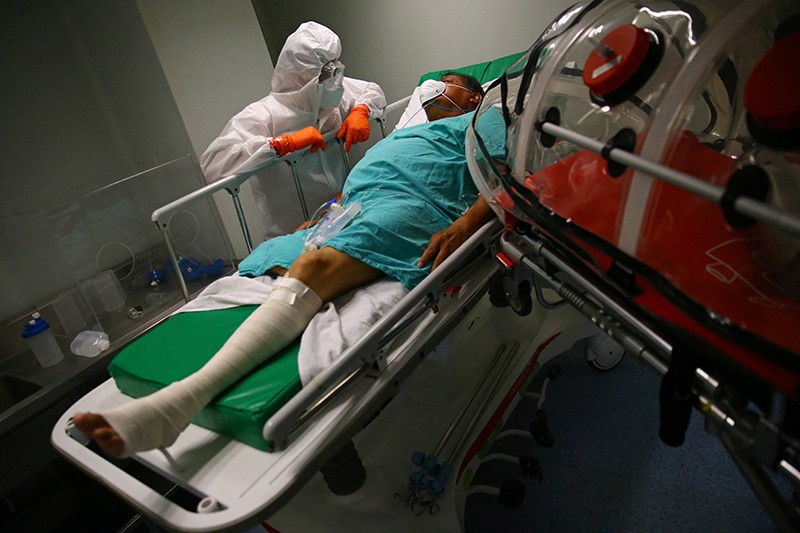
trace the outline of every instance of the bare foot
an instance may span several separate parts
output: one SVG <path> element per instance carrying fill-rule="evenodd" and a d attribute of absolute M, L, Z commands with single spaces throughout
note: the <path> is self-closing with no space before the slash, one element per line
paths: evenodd
<path fill-rule="evenodd" d="M 73 421 L 78 428 L 92 438 L 105 453 L 116 457 L 120 457 L 124 454 L 125 445 L 124 441 L 108 423 L 103 416 L 95 413 L 76 413 L 73 417 Z"/>

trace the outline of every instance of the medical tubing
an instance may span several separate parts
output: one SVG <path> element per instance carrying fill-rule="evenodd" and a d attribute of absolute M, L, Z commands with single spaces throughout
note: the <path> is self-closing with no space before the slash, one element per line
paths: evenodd
<path fill-rule="evenodd" d="M 423 111 L 428 104 L 425 105 L 420 107 L 412 116 L 408 118 L 404 124 L 402 126 L 398 125 L 397 128 L 400 129 L 404 128 L 414 117 L 422 111 Z"/>
<path fill-rule="evenodd" d="M 396 129 L 401 129 L 407 126 L 409 122 L 427 107 L 430 106 L 436 107 L 441 109 L 454 111 L 456 108 L 447 108 L 437 105 L 433 103 L 433 99 L 429 99 L 426 103 L 422 104 L 420 108 L 409 117 L 403 125 L 398 125 Z M 446 94 L 442 93 L 433 98 L 435 99 L 439 96 L 443 96 L 456 106 L 462 113 L 468 112 L 459 106 L 450 98 Z M 445 84 L 448 85 L 453 85 L 464 89 L 469 91 L 470 90 L 458 85 L 452 84 Z"/>
<path fill-rule="evenodd" d="M 334 197 L 320 205 L 315 211 L 311 217 L 310 222 L 314 223 L 315 220 L 318 221 L 320 220 L 320 212 L 331 205 L 336 202 L 337 199 Z M 312 227 L 307 228 L 310 230 Z"/>
<path fill-rule="evenodd" d="M 608 151 L 608 159 L 621 163 L 646 173 L 657 179 L 664 181 L 704 198 L 717 203 L 721 200 L 725 193 L 725 189 L 690 175 L 650 161 L 621 149 L 613 148 Z M 734 208 L 737 212 L 768 223 L 795 235 L 800 235 L 800 217 L 773 207 L 745 196 L 739 196 L 732 203 Z M 602 154 L 606 148 L 606 144 L 566 128 L 548 122 L 544 122 L 539 124 L 539 129 L 543 132 L 563 139 L 595 153 Z"/>
<path fill-rule="evenodd" d="M 319 249 L 327 242 L 336 235 L 343 229 L 348 226 L 350 222 L 359 216 L 361 212 L 361 204 L 357 202 L 353 202 L 349 203 L 345 206 L 336 203 L 335 198 L 322 206 L 328 205 L 328 210 L 322 218 L 311 228 L 305 234 L 303 240 L 303 247 L 304 251 L 308 251 Z M 315 214 L 319 212 L 319 208 Z"/>
<path fill-rule="evenodd" d="M 402 126 L 397 126 L 398 129 L 401 129 L 407 126 L 410 121 L 426 108 L 431 105 L 433 105 L 433 99 L 429 99 L 426 103 L 421 105 L 420 109 L 419 109 L 412 115 L 406 121 Z M 441 96 L 447 96 L 442 94 Z M 427 121 L 427 116 L 426 119 Z"/>

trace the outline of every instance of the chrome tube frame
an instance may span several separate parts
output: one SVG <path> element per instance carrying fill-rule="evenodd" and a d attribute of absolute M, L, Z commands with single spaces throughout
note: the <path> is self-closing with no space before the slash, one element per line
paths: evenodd
<path fill-rule="evenodd" d="M 785 396 L 775 392 L 769 412 L 763 415 L 747 408 L 737 408 L 727 401 L 725 383 L 702 368 L 697 368 L 691 383 L 696 409 L 705 417 L 707 431 L 718 436 L 765 507 L 782 530 L 795 531 L 800 525 L 800 515 L 791 505 L 783 501 L 764 471 L 769 468 L 793 482 L 796 491 L 800 491 L 800 470 L 796 463 L 800 457 L 797 448 L 800 444 L 780 429 L 786 402 Z M 558 294 L 607 334 L 623 345 L 626 351 L 663 375 L 668 371 L 672 350 L 669 341 L 640 321 L 601 288 L 596 286 L 559 255 L 552 251 L 549 243 L 535 235 L 507 235 L 501 238 L 500 249 L 515 265 L 529 270 L 535 276 L 552 287 Z"/>
<path fill-rule="evenodd" d="M 287 445 L 291 432 L 298 427 L 297 423 L 306 411 L 346 377 L 361 367 L 373 367 L 384 353 L 380 348 L 387 334 L 396 330 L 395 324 L 414 312 L 420 302 L 425 302 L 429 294 L 440 294 L 444 288 L 447 278 L 461 266 L 464 259 L 470 257 L 473 249 L 483 243 L 487 250 L 492 239 L 496 237 L 500 226 L 498 221 L 494 219 L 486 224 L 473 235 L 454 253 L 397 304 L 391 311 L 377 322 L 362 339 L 343 353 L 330 367 L 307 384 L 265 423 L 263 434 L 265 440 L 271 443 L 275 449 L 283 449 Z"/>
<path fill-rule="evenodd" d="M 252 252 L 254 247 L 239 194 L 241 185 L 257 173 L 275 164 L 288 163 L 292 169 L 299 200 L 306 220 L 310 218 L 300 182 L 296 170 L 296 163 L 301 155 L 310 149 L 306 148 L 288 157 L 274 157 L 265 161 L 262 166 L 250 172 L 227 176 L 188 194 L 153 211 L 151 215 L 151 221 L 155 223 L 162 235 L 169 253 L 172 264 L 176 272 L 180 272 L 178 265 L 178 259 L 171 241 L 168 229 L 170 216 L 188 204 L 211 195 L 225 189 L 231 196 L 248 252 Z M 185 302 L 191 301 L 183 276 L 178 276 Z M 326 143 L 333 142 L 341 143 L 336 136 L 337 131 L 332 131 L 324 136 Z M 350 168 L 346 153 L 342 151 L 348 173 Z"/>
<path fill-rule="evenodd" d="M 648 160 L 619 148 L 611 148 L 608 152 L 608 159 L 633 168 L 704 198 L 719 203 L 725 192 L 724 188 L 714 185 L 696 177 Z M 770 224 L 794 235 L 800 235 L 800 217 L 793 214 L 745 196 L 738 196 L 733 203 L 733 207 L 736 212 Z M 539 131 L 570 142 L 580 147 L 602 155 L 607 144 L 569 129 L 549 122 L 544 122 L 539 125 Z"/>

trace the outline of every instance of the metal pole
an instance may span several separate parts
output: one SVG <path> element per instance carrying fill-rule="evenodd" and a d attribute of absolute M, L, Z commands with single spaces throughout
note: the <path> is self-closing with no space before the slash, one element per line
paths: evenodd
<path fill-rule="evenodd" d="M 238 187 L 234 190 L 228 190 L 232 197 L 232 198 L 244 239 L 249 253 L 253 251 L 254 248 L 241 201 Z"/>
<path fill-rule="evenodd" d="M 707 199 L 718 203 L 724 194 L 726 189 L 707 182 L 695 177 L 648 160 L 618 148 L 612 148 L 608 153 L 608 158 L 646 173 L 658 179 L 669 183 Z M 733 202 L 733 207 L 737 212 L 758 220 L 766 222 L 795 235 L 800 235 L 800 218 L 794 215 L 745 196 L 740 196 Z M 606 144 L 569 129 L 545 121 L 540 128 L 542 132 L 568 141 L 581 147 L 597 153 L 602 154 Z"/>
<path fill-rule="evenodd" d="M 302 188 L 299 177 L 296 167 L 296 161 L 292 160 L 287 161 L 291 169 L 297 192 L 303 213 L 304 220 L 309 222 L 310 218 L 307 205 Z"/>

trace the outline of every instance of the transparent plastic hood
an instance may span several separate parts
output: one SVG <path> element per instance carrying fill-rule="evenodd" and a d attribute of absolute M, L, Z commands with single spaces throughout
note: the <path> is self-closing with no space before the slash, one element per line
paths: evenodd
<path fill-rule="evenodd" d="M 616 1 L 580 4 L 567 11 L 486 96 L 466 137 L 471 175 L 498 216 L 509 214 L 536 227 L 558 220 L 560 227 L 596 248 L 616 248 L 634 264 L 652 270 L 722 322 L 734 322 L 800 354 L 800 338 L 794 326 L 800 319 L 800 98 L 796 97 L 800 76 L 800 4 L 787 0 L 759 1 L 711 0 L 690 2 L 640 2 Z M 506 125 L 505 156 L 499 160 L 480 148 L 480 121 L 494 113 L 502 113 Z M 637 157 L 636 162 L 624 165 L 611 156 L 611 148 Z M 663 170 L 669 180 L 646 169 L 649 162 Z"/>

